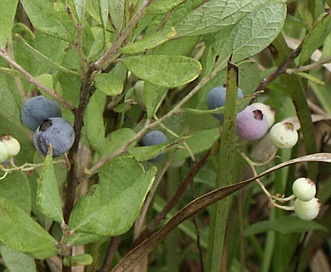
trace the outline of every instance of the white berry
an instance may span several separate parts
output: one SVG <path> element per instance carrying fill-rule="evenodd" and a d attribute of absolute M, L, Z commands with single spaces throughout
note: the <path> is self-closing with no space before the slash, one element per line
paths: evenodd
<path fill-rule="evenodd" d="M 0 142 L 0 163 L 2 163 L 7 160 L 8 156 L 8 151 L 4 143 Z"/>
<path fill-rule="evenodd" d="M 291 148 L 297 143 L 298 139 L 298 134 L 296 130 L 295 129 L 293 124 L 289 122 L 279 122 L 272 126 L 272 127 L 269 133 L 270 133 L 270 138 L 272 142 L 276 147 L 281 148 Z"/>
<path fill-rule="evenodd" d="M 9 135 L 6 134 L 1 137 L 1 142 L 6 146 L 8 153 L 8 157 L 11 158 L 15 156 L 19 153 L 20 149 L 20 144 L 17 139 L 10 135 Z"/>
<path fill-rule="evenodd" d="M 320 205 L 319 199 L 315 198 L 312 199 L 308 201 L 303 201 L 299 199 L 296 199 L 294 203 L 294 210 L 298 217 L 302 219 L 303 220 L 308 221 L 312 220 L 316 218 L 319 212 L 321 203 Z"/>
<path fill-rule="evenodd" d="M 303 201 L 308 201 L 314 198 L 316 194 L 316 186 L 314 182 L 308 178 L 299 178 L 295 180 L 292 186 L 292 190 L 294 195 L 299 199 Z"/>

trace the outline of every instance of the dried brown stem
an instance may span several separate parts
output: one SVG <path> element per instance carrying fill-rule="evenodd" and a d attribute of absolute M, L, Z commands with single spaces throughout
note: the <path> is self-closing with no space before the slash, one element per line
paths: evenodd
<path fill-rule="evenodd" d="M 293 61 L 300 53 L 302 48 L 303 42 L 303 40 L 297 47 L 276 70 L 265 79 L 264 80 L 257 88 L 256 91 L 264 90 L 269 84 L 279 76 L 287 72 L 287 68 L 291 65 Z M 270 46 L 270 50 L 272 54 L 277 55 L 277 52 L 273 52 L 273 46 Z"/>

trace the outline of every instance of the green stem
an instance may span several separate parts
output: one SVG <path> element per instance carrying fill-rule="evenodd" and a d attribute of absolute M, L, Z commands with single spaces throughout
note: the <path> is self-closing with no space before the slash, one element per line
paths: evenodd
<path fill-rule="evenodd" d="M 221 141 L 219 153 L 219 163 L 220 167 L 216 178 L 215 189 L 232 184 L 234 179 L 235 144 L 236 134 L 236 103 L 238 84 L 237 86 L 238 77 L 238 71 L 236 66 L 228 62 L 227 87 L 226 102 L 224 116 L 224 122 L 222 128 Z M 220 271 L 223 252 L 226 228 L 229 211 L 231 207 L 232 197 L 228 197 L 216 203 L 212 208 L 211 219 L 208 240 L 207 254 L 205 264 L 205 271 Z"/>
<path fill-rule="evenodd" d="M 302 81 L 297 75 L 291 75 L 285 74 L 281 76 L 281 77 L 288 91 L 288 93 L 291 97 L 296 110 L 299 121 L 301 126 L 301 130 L 303 135 L 303 140 L 307 155 L 308 154 L 312 154 L 316 152 L 316 147 L 314 131 L 314 126 L 311 119 L 311 114 L 309 109 L 308 102 L 305 92 L 304 86 Z M 273 53 L 273 57 L 277 65 L 280 66 L 286 63 L 286 59 L 290 56 L 291 52 L 286 43 L 284 37 L 280 34 L 273 43 L 275 50 Z M 316 180 L 317 174 L 317 165 L 314 161 L 308 164 L 308 177 L 313 180 Z M 300 46 L 297 51 L 298 52 L 293 52 L 298 54 L 300 51 Z"/>

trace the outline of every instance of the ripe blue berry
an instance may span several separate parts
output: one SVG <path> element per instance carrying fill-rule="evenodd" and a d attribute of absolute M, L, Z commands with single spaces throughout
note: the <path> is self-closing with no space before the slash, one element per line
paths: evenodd
<path fill-rule="evenodd" d="M 226 100 L 226 88 L 223 86 L 218 86 L 214 88 L 208 93 L 206 103 L 207 101 L 207 108 L 210 110 L 221 107 L 225 106 Z M 221 113 L 217 114 L 213 114 L 213 116 L 221 122 L 223 121 L 224 117 L 225 116 Z M 244 96 L 242 90 L 240 89 L 238 89 L 237 98 L 241 98 Z"/>
<path fill-rule="evenodd" d="M 141 142 L 140 142 L 142 146 L 151 146 L 164 143 L 167 142 L 167 139 L 163 132 L 162 132 L 158 130 L 155 130 L 148 133 L 142 137 Z M 149 161 L 154 162 L 158 162 L 162 160 L 164 158 L 165 154 L 159 154 L 159 155 L 149 160 Z"/>
<path fill-rule="evenodd" d="M 237 134 L 242 138 L 249 141 L 253 141 L 261 138 L 265 135 L 269 128 L 269 124 L 267 119 L 261 110 L 259 110 L 254 107 L 249 105 L 242 111 L 237 114 L 236 118 L 237 122 L 236 127 Z"/>
<path fill-rule="evenodd" d="M 61 109 L 57 102 L 51 100 L 41 95 L 32 97 L 26 101 L 23 105 L 21 112 L 21 116 L 23 124 L 31 130 L 35 131 L 42 122 L 46 119 L 54 117 L 61 117 L 62 113 Z"/>
<path fill-rule="evenodd" d="M 50 118 L 43 121 L 41 125 L 36 129 L 34 136 L 34 144 L 37 151 L 46 156 L 50 144 L 52 145 L 53 153 L 53 157 L 57 157 L 62 155 L 70 149 L 74 141 L 75 134 L 73 128 L 69 122 L 64 119 L 59 117 Z"/>

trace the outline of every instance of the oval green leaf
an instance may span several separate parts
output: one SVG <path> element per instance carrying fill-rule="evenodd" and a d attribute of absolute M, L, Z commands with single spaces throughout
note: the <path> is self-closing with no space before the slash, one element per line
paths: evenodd
<path fill-rule="evenodd" d="M 3 244 L 0 244 L 0 250 L 1 256 L 3 259 L 5 263 L 7 268 L 12 272 L 19 272 L 23 271 L 28 272 L 37 272 L 35 261 L 33 258 L 27 255 L 13 249 Z"/>
<path fill-rule="evenodd" d="M 97 75 L 94 81 L 96 85 L 97 89 L 109 96 L 113 96 L 122 93 L 123 89 L 123 84 L 121 80 L 117 77 L 111 73 L 102 73 L 98 75 Z"/>
<path fill-rule="evenodd" d="M 13 24 L 14 24 L 14 19 L 16 11 L 18 0 L 4 0 L 0 1 L 0 14 L 1 18 L 0 37 L 0 49 L 4 49 L 6 45 L 9 37 L 11 33 Z"/>
<path fill-rule="evenodd" d="M 150 82 L 156 85 L 165 87 L 172 88 L 183 85 L 187 83 L 192 81 L 198 77 L 201 71 L 201 63 L 194 59 L 184 56 L 177 56 L 155 55 L 147 55 L 143 56 L 134 56 L 126 58 L 121 60 L 128 69 L 139 78 Z"/>
<path fill-rule="evenodd" d="M 57 254 L 58 253 L 57 246 L 57 241 L 24 211 L 7 200 L 1 197 L 0 198 L 0 240 L 6 245 L 16 250 L 33 256 L 38 259 L 48 258 Z"/>
<path fill-rule="evenodd" d="M 57 180 L 53 164 L 52 153 L 51 151 L 45 158 L 43 167 L 39 177 L 37 181 L 38 184 L 37 189 L 37 204 L 43 214 L 61 224 L 64 223 L 61 201 L 57 184 Z"/>
<path fill-rule="evenodd" d="M 173 27 L 170 28 L 166 28 L 160 31 L 158 31 L 152 34 L 147 36 L 140 40 L 126 46 L 121 49 L 120 48 L 120 53 L 125 54 L 134 54 L 146 51 L 147 50 L 155 47 L 163 43 L 172 38 L 176 35 L 176 31 Z"/>
<path fill-rule="evenodd" d="M 138 161 L 131 157 L 120 157 L 111 161 L 103 167 L 99 173 L 99 184 L 91 189 L 88 195 L 84 196 L 78 200 L 70 216 L 69 225 L 74 234 L 71 239 L 76 240 L 75 235 L 81 233 L 91 234 L 103 236 L 113 236 L 122 234 L 129 230 L 137 216 L 156 174 L 156 169 L 152 167 L 149 171 L 145 172 L 142 166 Z"/>

